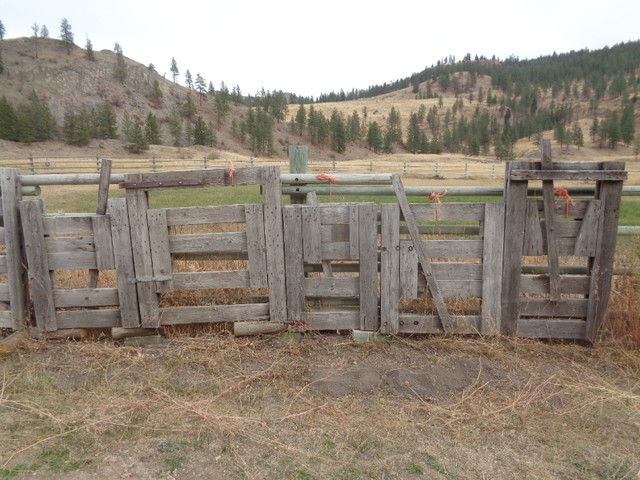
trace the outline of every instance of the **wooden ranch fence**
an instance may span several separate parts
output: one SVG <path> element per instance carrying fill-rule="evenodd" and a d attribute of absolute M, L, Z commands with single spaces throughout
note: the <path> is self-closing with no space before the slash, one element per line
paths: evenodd
<path fill-rule="evenodd" d="M 260 320 L 267 322 L 300 322 L 315 330 L 363 330 L 387 333 L 501 333 L 528 337 L 593 338 L 605 315 L 609 295 L 621 190 L 626 173 L 622 162 L 552 162 L 549 148 L 543 143 L 542 162 L 511 162 L 506 169 L 505 203 L 409 204 L 399 177 L 392 177 L 398 203 L 382 204 L 379 212 L 375 203 L 318 204 L 310 193 L 305 204 L 282 205 L 279 167 L 265 167 L 126 174 L 121 185 L 127 196 L 109 199 L 109 214 L 47 215 L 44 200 L 21 200 L 19 176 L 16 169 L 0 169 L 4 251 L 0 263 L 5 283 L 0 284 L 0 327 L 15 330 L 23 328 L 31 311 L 37 328 L 45 332 L 66 328 L 114 327 L 155 329 L 162 325 Z M 149 191 L 233 185 L 260 185 L 263 200 L 259 204 L 171 208 L 149 208 Z M 115 287 L 97 289 L 95 279 L 82 288 L 61 288 L 56 285 L 56 273 L 65 270 L 88 270 L 100 275 L 115 271 Z M 463 239 L 420 234 L 423 225 L 438 227 L 444 222 L 472 222 L 478 227 Z M 594 182 L 595 197 L 575 200 L 554 189 L 554 180 Z M 529 257 L 547 258 L 549 275 L 536 275 L 525 273 Z M 528 181 L 542 179 L 544 198 L 527 198 Z M 564 274 L 564 265 L 586 265 L 587 274 Z M 233 297 L 233 301 L 223 304 L 218 300 Z"/>

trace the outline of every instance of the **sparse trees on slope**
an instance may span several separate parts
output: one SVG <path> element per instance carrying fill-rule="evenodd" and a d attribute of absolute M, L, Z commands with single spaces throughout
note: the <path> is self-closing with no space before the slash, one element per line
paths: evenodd
<path fill-rule="evenodd" d="M 40 35 L 43 38 L 49 38 L 49 32 L 47 27 L 43 24 L 41 28 Z"/>
<path fill-rule="evenodd" d="M 149 112 L 146 118 L 145 125 L 144 135 L 147 142 L 152 145 L 158 145 L 162 143 L 161 141 L 160 128 L 157 118 L 152 112 Z"/>
<path fill-rule="evenodd" d="M 38 24 L 34 22 L 34 23 L 31 28 L 33 33 L 34 43 L 35 53 L 35 57 L 37 60 L 38 56 L 38 37 L 40 30 L 40 28 Z"/>
<path fill-rule="evenodd" d="M 66 18 L 61 19 L 60 34 L 60 38 L 65 46 L 68 56 L 70 53 L 71 49 L 74 44 L 73 34 L 71 30 L 71 26 L 69 22 Z"/>
<path fill-rule="evenodd" d="M 193 80 L 192 75 L 189 69 L 188 68 L 185 74 L 185 84 L 188 88 L 193 89 Z"/>
<path fill-rule="evenodd" d="M 179 75 L 179 71 L 177 63 L 174 57 L 173 56 L 171 62 L 170 71 L 171 71 L 174 83 L 176 83 L 176 81 Z"/>
<path fill-rule="evenodd" d="M 87 35 L 86 42 L 86 51 L 85 56 L 88 60 L 93 61 L 95 61 L 95 56 L 92 43 Z"/>
<path fill-rule="evenodd" d="M 202 99 L 204 96 L 206 92 L 206 82 L 204 78 L 199 74 L 201 73 L 197 73 L 196 76 L 195 84 L 196 90 L 199 94 L 200 105 L 202 105 Z"/>
<path fill-rule="evenodd" d="M 126 62 L 124 58 L 123 52 L 118 42 L 116 42 L 114 47 L 114 51 L 116 54 L 116 64 L 114 68 L 114 75 L 122 84 L 126 78 L 127 74 L 127 67 Z"/>

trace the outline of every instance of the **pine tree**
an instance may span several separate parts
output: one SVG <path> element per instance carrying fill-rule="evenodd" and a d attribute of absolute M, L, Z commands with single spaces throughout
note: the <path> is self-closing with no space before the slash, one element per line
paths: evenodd
<path fill-rule="evenodd" d="M 577 146 L 579 148 L 578 149 L 583 146 L 584 146 L 584 136 L 582 130 L 577 122 L 576 122 L 573 127 L 572 132 L 572 136 L 573 144 Z"/>
<path fill-rule="evenodd" d="M 188 68 L 185 74 L 185 84 L 189 89 L 193 89 L 193 81 L 191 73 L 189 69 Z"/>
<path fill-rule="evenodd" d="M 33 33 L 34 43 L 35 53 L 35 57 L 37 60 L 38 56 L 38 37 L 40 29 L 37 23 L 34 23 L 31 28 Z"/>
<path fill-rule="evenodd" d="M 215 96 L 215 105 L 217 116 L 217 121 L 218 127 L 220 127 L 230 110 L 230 95 L 228 90 L 224 82 L 222 82 L 219 90 Z"/>
<path fill-rule="evenodd" d="M 87 35 L 86 42 L 86 51 L 85 55 L 87 59 L 91 61 L 95 61 L 95 56 L 92 43 Z"/>
<path fill-rule="evenodd" d="M 625 107 L 622 114 L 620 121 L 620 129 L 621 139 L 627 147 L 632 143 L 635 135 L 635 125 L 634 110 L 633 103 Z"/>
<path fill-rule="evenodd" d="M 377 153 L 382 147 L 383 140 L 381 130 L 378 123 L 374 121 L 369 124 L 367 135 L 367 142 L 370 149 Z"/>
<path fill-rule="evenodd" d="M 118 42 L 116 42 L 114 47 L 114 51 L 116 54 L 116 64 L 114 68 L 114 75 L 116 79 L 123 83 L 126 78 L 127 74 L 127 67 L 126 62 L 124 58 L 123 52 Z"/>
<path fill-rule="evenodd" d="M 343 118 L 336 109 L 334 109 L 330 120 L 331 149 L 339 153 L 344 153 L 346 150 L 346 146 L 348 137 L 344 119 Z"/>
<path fill-rule="evenodd" d="M 45 141 L 54 138 L 57 134 L 57 126 L 54 118 L 46 102 L 40 100 L 35 91 L 32 91 L 29 97 L 29 103 L 28 110 L 34 130 L 35 137 L 36 141 Z"/>
<path fill-rule="evenodd" d="M 159 84 L 158 80 L 154 80 L 153 86 L 152 89 L 151 98 L 156 107 L 157 108 L 161 106 L 163 94 Z"/>
<path fill-rule="evenodd" d="M 304 104 L 300 104 L 296 114 L 295 121 L 298 126 L 299 130 L 299 135 L 302 135 L 304 126 L 306 122 L 306 115 L 307 117 L 306 110 Z"/>
<path fill-rule="evenodd" d="M 354 141 L 359 140 L 362 136 L 362 126 L 360 120 L 359 114 L 358 114 L 357 110 L 353 110 L 352 114 L 348 118 L 348 134 L 349 140 Z"/>
<path fill-rule="evenodd" d="M 411 113 L 407 133 L 406 148 L 412 153 L 416 153 L 420 150 L 421 144 L 421 133 L 418 116 L 416 113 Z"/>
<path fill-rule="evenodd" d="M 204 121 L 201 116 L 198 116 L 195 123 L 194 130 L 194 145 L 207 145 L 206 139 L 207 135 L 207 127 Z"/>
<path fill-rule="evenodd" d="M 147 142 L 152 145 L 158 145 L 162 143 L 161 141 L 160 128 L 157 118 L 152 112 L 149 112 L 146 118 L 145 125 L 144 135 Z"/>
<path fill-rule="evenodd" d="M 182 115 L 190 120 L 196 115 L 197 109 L 195 105 L 191 96 L 190 92 L 187 92 L 187 96 L 185 102 L 182 106 Z"/>
<path fill-rule="evenodd" d="M 392 106 L 387 119 L 386 132 L 389 136 L 392 144 L 402 144 L 402 133 L 400 113 Z"/>
<path fill-rule="evenodd" d="M 179 75 L 179 71 L 177 63 L 174 57 L 173 56 L 171 62 L 170 71 L 171 71 L 174 83 L 176 83 L 176 81 Z"/>
<path fill-rule="evenodd" d="M 129 139 L 129 143 L 126 147 L 130 152 L 134 153 L 138 153 L 145 150 L 149 150 L 149 144 L 143 132 L 141 127 L 138 123 L 134 123 L 131 132 Z"/>
<path fill-rule="evenodd" d="M 174 139 L 174 146 L 181 146 L 182 135 L 183 133 L 182 121 L 179 114 L 176 110 L 171 110 L 168 120 L 168 124 L 169 130 Z"/>
<path fill-rule="evenodd" d="M 43 38 L 49 38 L 49 32 L 47 27 L 43 24 L 41 28 L 40 35 Z"/>
<path fill-rule="evenodd" d="M 202 105 L 202 98 L 203 98 L 206 91 L 206 83 L 204 79 L 200 74 L 201 73 L 197 73 L 196 76 L 195 87 L 196 85 L 196 91 L 199 93 L 200 105 Z"/>
<path fill-rule="evenodd" d="M 0 139 L 14 141 L 18 141 L 16 126 L 17 128 L 17 113 L 13 107 L 8 102 L 5 96 L 0 97 Z"/>
<path fill-rule="evenodd" d="M 60 38 L 65 46 L 68 55 L 70 54 L 72 46 L 74 45 L 74 41 L 73 34 L 71 30 L 71 26 L 67 19 L 63 18 L 61 21 L 60 32 Z"/>

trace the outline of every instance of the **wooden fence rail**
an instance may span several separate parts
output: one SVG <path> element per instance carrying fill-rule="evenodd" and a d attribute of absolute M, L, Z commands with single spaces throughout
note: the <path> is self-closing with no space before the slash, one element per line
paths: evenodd
<path fill-rule="evenodd" d="M 0 327 L 15 330 L 25 327 L 31 310 L 36 329 L 44 331 L 72 328 L 105 328 L 152 329 L 171 324 L 256 321 L 302 323 L 316 330 L 357 329 L 395 334 L 448 332 L 486 334 L 500 333 L 530 337 L 592 338 L 603 320 L 609 295 L 622 182 L 626 175 L 621 162 L 561 163 L 511 162 L 506 169 L 505 202 L 410 204 L 399 176 L 392 179 L 399 203 L 383 203 L 379 210 L 375 203 L 317 204 L 315 194 L 308 194 L 307 203 L 282 206 L 282 180 L 277 166 L 125 174 L 117 177 L 127 196 L 109 199 L 109 213 L 62 215 L 48 215 L 43 200 L 21 200 L 21 177 L 16 169 L 0 169 L 4 251 L 0 260 Z M 232 185 L 261 185 L 262 202 L 257 204 L 150 209 L 148 201 L 149 190 L 213 186 L 227 189 Z M 544 179 L 547 194 L 555 178 L 592 182 L 593 199 L 554 199 L 553 191 L 542 200 L 530 197 L 530 178 Z M 522 263 L 527 256 L 548 259 L 549 274 L 541 276 Z M 95 278 L 72 286 L 64 284 L 64 272 L 78 272 Z M 454 226 L 443 222 L 465 222 L 464 239 L 441 236 Z M 96 279 L 110 274 L 115 280 L 97 289 Z M 582 270 L 573 274 L 574 264 L 566 259 L 579 259 Z M 373 174 L 366 181 L 375 184 L 387 181 Z M 313 179 L 300 176 L 292 181 L 313 183 Z"/>

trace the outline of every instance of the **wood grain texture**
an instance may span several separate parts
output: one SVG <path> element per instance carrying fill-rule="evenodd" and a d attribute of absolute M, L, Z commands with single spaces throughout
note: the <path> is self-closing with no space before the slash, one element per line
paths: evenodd
<path fill-rule="evenodd" d="M 162 209 L 153 209 L 147 211 L 147 220 L 149 231 L 150 247 L 152 262 L 153 276 L 170 277 L 173 272 L 173 267 L 172 256 L 170 252 L 169 239 L 169 231 L 166 216 L 166 210 Z M 173 279 L 165 281 L 155 282 L 155 287 L 157 292 L 169 292 L 173 291 Z"/>
<path fill-rule="evenodd" d="M 264 223 L 263 204 L 249 204 L 245 206 L 246 228 L 246 238 L 249 264 L 250 278 L 250 284 L 251 288 L 267 288 L 268 284 L 267 278 L 266 251 Z"/>
<path fill-rule="evenodd" d="M 379 295 L 378 260 L 377 205 L 373 203 L 358 204 L 359 252 L 360 273 L 359 278 L 360 282 L 360 330 L 377 331 L 379 327 L 378 301 Z"/>
<path fill-rule="evenodd" d="M 481 312 L 482 322 L 480 332 L 484 335 L 490 334 L 494 335 L 500 331 L 502 292 L 502 267 L 504 232 L 504 219 L 505 205 L 498 203 L 485 203 L 483 259 L 482 264 L 483 268 L 482 289 L 482 301 Z"/>
<path fill-rule="evenodd" d="M 400 289 L 400 250 L 399 227 L 400 210 L 398 204 L 382 203 L 381 208 L 381 253 L 380 268 L 381 286 L 380 311 L 381 333 L 394 334 L 398 332 Z"/>

